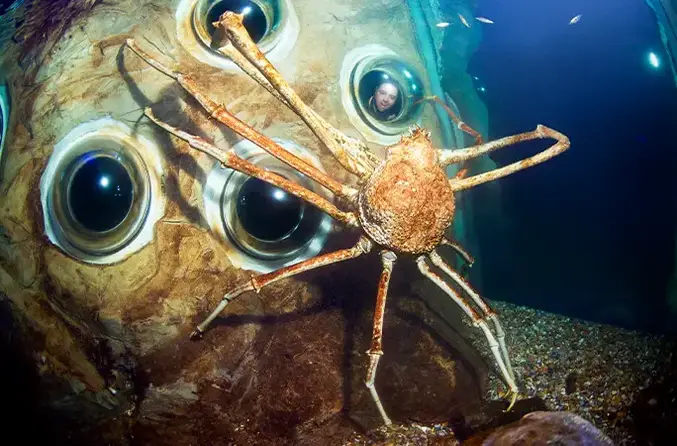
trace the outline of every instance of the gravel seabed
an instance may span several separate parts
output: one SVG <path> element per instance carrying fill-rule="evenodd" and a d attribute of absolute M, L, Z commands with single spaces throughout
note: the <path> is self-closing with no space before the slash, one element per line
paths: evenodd
<path fill-rule="evenodd" d="M 633 445 L 637 443 L 633 435 L 633 422 L 629 409 L 639 394 L 670 362 L 675 345 L 668 337 L 627 330 L 609 325 L 598 324 L 565 317 L 541 311 L 494 301 L 491 305 L 498 313 L 507 337 L 508 346 L 512 363 L 523 397 L 541 397 L 550 410 L 573 412 L 585 418 L 611 438 L 618 445 Z M 499 399 L 498 391 L 505 388 L 499 378 L 491 374 L 487 398 Z"/>
<path fill-rule="evenodd" d="M 633 434 L 635 427 L 630 408 L 640 392 L 650 384 L 670 363 L 676 344 L 667 337 L 627 330 L 613 326 L 588 322 L 501 302 L 491 302 L 507 335 L 506 339 L 512 364 L 520 390 L 520 399 L 537 397 L 542 399 L 549 410 L 572 412 L 585 418 L 608 436 L 618 445 L 634 445 L 638 443 Z M 451 445 L 458 444 L 452 431 L 443 424 L 428 426 L 413 424 L 387 429 L 383 428 L 365 435 L 357 434 L 346 444 L 355 445 Z M 506 387 L 496 374 L 489 374 L 486 399 L 499 400 Z M 475 331 L 469 340 L 488 358 L 492 358 L 485 339 L 479 330 Z"/>

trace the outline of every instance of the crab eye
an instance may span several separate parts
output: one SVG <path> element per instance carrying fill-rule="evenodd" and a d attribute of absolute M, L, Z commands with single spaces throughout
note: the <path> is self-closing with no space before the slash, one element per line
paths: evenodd
<path fill-rule="evenodd" d="M 156 163 L 147 163 L 141 153 L 148 154 L 159 153 L 158 149 L 139 135 L 133 137 L 131 129 L 111 119 L 107 118 L 79 125 L 56 145 L 41 179 L 41 197 L 47 235 L 54 244 L 70 255 L 90 263 L 105 264 L 120 260 L 152 239 L 152 226 L 162 213 L 163 203 L 159 189 L 160 169 Z"/>
<path fill-rule="evenodd" d="M 287 264 L 295 263 L 317 254 L 322 247 L 331 226 L 331 219 L 318 209 L 284 190 L 258 179 L 227 169 L 216 167 L 209 176 L 205 190 L 205 209 L 212 228 L 232 243 L 236 249 L 232 250 L 232 260 L 237 266 L 262 272 L 270 271 Z M 275 173 L 310 190 L 321 193 L 320 189 L 304 176 L 261 150 L 248 141 L 243 141 L 234 146 L 238 155 L 261 168 Z M 308 152 L 290 142 L 280 140 L 279 142 L 289 150 L 308 159 Z M 213 224 L 218 217 L 219 225 Z M 319 167 L 319 162 L 313 162 Z"/>

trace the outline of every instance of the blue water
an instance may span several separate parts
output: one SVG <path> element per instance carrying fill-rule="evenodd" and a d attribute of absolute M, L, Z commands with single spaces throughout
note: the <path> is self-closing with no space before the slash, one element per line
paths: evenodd
<path fill-rule="evenodd" d="M 572 149 L 547 163 L 501 180 L 503 206 L 507 222 L 477 221 L 484 294 L 490 297 L 602 322 L 651 331 L 664 331 L 669 322 L 665 293 L 674 264 L 676 221 L 675 191 L 677 92 L 653 12 L 642 0 L 584 1 L 483 0 L 475 13 L 495 20 L 495 24 L 485 26 L 482 41 L 470 63 L 469 72 L 478 77 L 477 86 L 489 112 L 491 139 L 534 129 L 539 122 L 569 135 Z M 501 165 L 532 155 L 546 147 L 543 142 L 510 147 L 491 157 Z M 649 64 L 648 53 L 655 52 L 662 64 L 656 69 Z M 482 187 L 469 193 L 481 206 Z M 584 17 L 575 25 L 568 25 L 569 20 L 580 13 Z"/>

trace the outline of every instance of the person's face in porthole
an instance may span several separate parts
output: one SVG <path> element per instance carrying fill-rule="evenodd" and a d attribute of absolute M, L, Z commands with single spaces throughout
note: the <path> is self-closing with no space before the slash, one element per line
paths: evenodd
<path fill-rule="evenodd" d="M 392 83 L 384 82 L 379 85 L 376 90 L 374 96 L 375 106 L 379 112 L 384 112 L 391 109 L 394 105 L 398 97 L 399 92 L 396 86 Z"/>

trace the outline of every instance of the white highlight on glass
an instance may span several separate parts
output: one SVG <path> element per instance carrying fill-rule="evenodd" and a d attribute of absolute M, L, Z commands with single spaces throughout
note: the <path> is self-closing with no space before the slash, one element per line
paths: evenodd
<path fill-rule="evenodd" d="M 279 189 L 278 189 L 273 192 L 273 196 L 276 200 L 280 201 L 284 200 L 285 196 L 285 192 Z"/>

